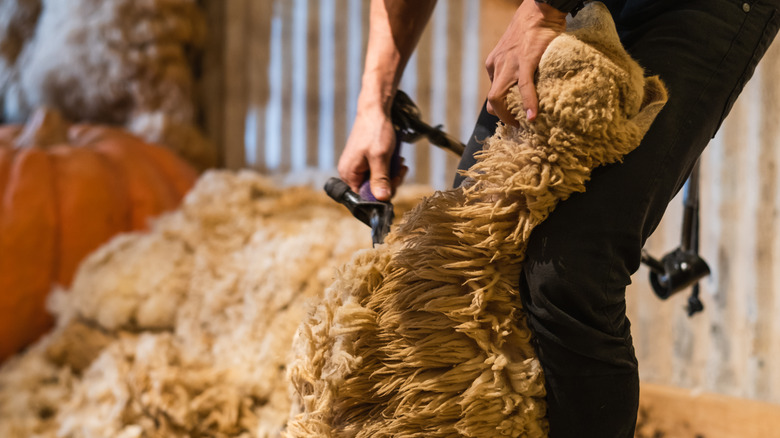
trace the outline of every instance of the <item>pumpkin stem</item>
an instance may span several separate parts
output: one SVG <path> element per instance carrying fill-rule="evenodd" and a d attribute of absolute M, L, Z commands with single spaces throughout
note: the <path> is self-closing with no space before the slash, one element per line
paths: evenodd
<path fill-rule="evenodd" d="M 68 124 L 57 110 L 45 106 L 37 109 L 28 120 L 21 133 L 16 139 L 15 144 L 17 148 L 41 147 L 45 148 L 52 145 L 66 143 L 68 138 Z"/>

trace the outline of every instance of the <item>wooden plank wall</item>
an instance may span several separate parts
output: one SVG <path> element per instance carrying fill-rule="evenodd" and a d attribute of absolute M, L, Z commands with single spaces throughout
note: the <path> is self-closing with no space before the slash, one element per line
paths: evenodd
<path fill-rule="evenodd" d="M 776 41 L 771 47 L 716 137 L 702 155 L 701 253 L 714 273 L 701 283 L 705 311 L 689 319 L 683 310 L 688 294 L 683 292 L 663 303 L 655 299 L 647 282 L 648 271 L 643 267 L 635 276 L 634 284 L 627 293 L 641 375 L 644 380 L 689 388 L 698 388 L 734 396 L 780 403 L 780 317 L 780 138 L 780 86 L 776 83 L 780 75 L 780 42 Z M 671 205 L 662 223 L 645 247 L 659 257 L 679 245 L 682 203 L 679 196 Z"/>
<path fill-rule="evenodd" d="M 222 148 L 222 164 L 229 168 L 251 167 L 267 173 L 332 172 L 346 141 L 356 110 L 368 25 L 369 2 L 364 0 L 209 0 L 205 2 L 213 38 L 206 57 L 203 91 L 209 134 Z M 401 88 L 413 97 L 430 123 L 444 125 L 447 131 L 466 139 L 478 113 L 480 89 L 475 87 L 483 71 L 479 44 L 480 0 L 451 0 L 440 2 L 402 81 Z M 445 188 L 451 183 L 458 158 L 421 142 L 407 150 L 405 155 L 411 170 L 409 181 Z"/>
<path fill-rule="evenodd" d="M 627 297 L 642 378 L 646 381 L 780 403 L 780 315 L 780 97 L 780 44 L 776 42 L 702 159 L 702 253 L 714 272 L 701 286 L 706 312 L 689 319 L 683 310 L 686 293 L 661 303 L 651 292 L 644 267 L 636 275 Z M 359 89 L 368 18 L 368 0 L 204 0 L 212 32 L 205 60 L 203 94 L 207 128 L 213 140 L 222 147 L 223 164 L 229 168 L 251 167 L 263 172 L 304 175 L 316 180 L 334 173 L 335 163 L 347 138 Z M 487 88 L 482 62 L 512 14 L 514 0 L 442 0 L 402 81 L 402 88 L 414 97 L 427 120 L 467 139 Z M 404 154 L 413 170 L 407 180 L 445 189 L 452 180 L 456 159 L 426 145 L 418 145 Z M 676 199 L 646 248 L 659 257 L 679 245 L 681 201 Z"/>

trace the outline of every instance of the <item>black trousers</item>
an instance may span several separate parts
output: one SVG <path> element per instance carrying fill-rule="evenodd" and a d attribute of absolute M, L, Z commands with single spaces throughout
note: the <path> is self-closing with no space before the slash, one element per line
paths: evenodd
<path fill-rule="evenodd" d="M 624 47 L 649 73 L 659 75 L 669 88 L 669 100 L 638 148 L 627 156 L 624 163 L 595 169 L 585 192 L 566 199 L 531 235 L 520 291 L 545 375 L 551 437 L 606 438 L 633 437 L 639 398 L 639 379 L 625 303 L 625 290 L 632 274 L 639 268 L 641 248 L 658 224 L 670 200 L 678 192 L 701 152 L 714 134 L 778 30 L 780 0 L 619 0 L 605 2 L 613 15 Z M 459 167 L 464 170 L 474 163 L 473 153 L 481 147 L 479 141 L 493 133 L 497 120 L 483 109 Z"/>

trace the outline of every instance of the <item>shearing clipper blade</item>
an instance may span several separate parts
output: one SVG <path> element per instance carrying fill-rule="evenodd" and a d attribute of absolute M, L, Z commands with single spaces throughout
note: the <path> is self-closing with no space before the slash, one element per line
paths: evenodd
<path fill-rule="evenodd" d="M 334 200 L 347 207 L 354 217 L 367 225 L 371 228 L 371 235 L 374 246 L 383 243 L 385 237 L 389 232 L 394 217 L 394 213 L 392 204 L 388 202 L 366 200 L 350 189 L 346 183 L 338 178 L 333 177 L 328 180 L 324 188 L 327 194 Z"/>

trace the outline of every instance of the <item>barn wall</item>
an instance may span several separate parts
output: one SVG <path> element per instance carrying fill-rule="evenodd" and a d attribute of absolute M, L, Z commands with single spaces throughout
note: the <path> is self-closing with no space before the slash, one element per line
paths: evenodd
<path fill-rule="evenodd" d="M 681 294 L 661 303 L 653 297 L 647 281 L 648 271 L 643 267 L 636 275 L 628 296 L 641 375 L 645 380 L 693 388 L 701 388 L 727 394 L 780 403 L 780 307 L 780 177 L 778 171 L 780 160 L 780 88 L 777 83 L 780 73 L 780 43 L 775 42 L 741 95 L 721 129 L 702 156 L 701 253 L 714 272 L 701 285 L 705 311 L 689 319 L 683 310 L 688 293 Z M 682 206 L 679 197 L 669 208 L 663 222 L 645 247 L 659 257 L 679 245 Z"/>
<path fill-rule="evenodd" d="M 777 172 L 780 159 L 780 44 L 776 42 L 702 159 L 702 253 L 714 272 L 701 286 L 706 312 L 689 319 L 683 309 L 687 293 L 661 303 L 651 292 L 645 267 L 638 272 L 628 292 L 629 310 L 643 380 L 780 403 L 780 372 L 780 340 L 780 177 Z M 223 165 L 230 168 L 251 167 L 267 173 L 332 174 L 354 116 L 368 25 L 368 0 L 206 0 L 212 34 L 205 60 L 203 96 L 208 130 L 215 142 L 222 146 Z M 512 14 L 512 0 L 440 0 L 435 15 L 406 71 L 401 88 L 411 94 L 430 123 L 444 125 L 447 131 L 467 139 L 487 88 L 482 62 Z M 408 146 L 405 155 L 412 170 L 407 180 L 446 189 L 452 180 L 456 159 L 425 144 Z M 677 198 L 646 248 L 659 257 L 678 245 L 682 202 Z"/>
<path fill-rule="evenodd" d="M 229 168 L 252 167 L 265 172 L 332 172 L 345 143 L 355 114 L 368 27 L 369 2 L 364 0 L 212 0 L 206 2 L 213 37 L 206 61 L 203 93 L 207 110 L 207 121 L 212 138 L 223 147 L 223 164 Z M 480 52 L 480 0 L 451 0 L 440 2 L 431 23 L 422 38 L 417 52 L 410 61 L 400 87 L 414 98 L 429 123 L 444 125 L 447 131 L 464 138 L 468 136 L 479 111 L 481 90 L 475 87 L 483 71 Z M 421 142 L 404 153 L 411 170 L 408 180 L 444 189 L 451 183 L 458 158 Z"/>

